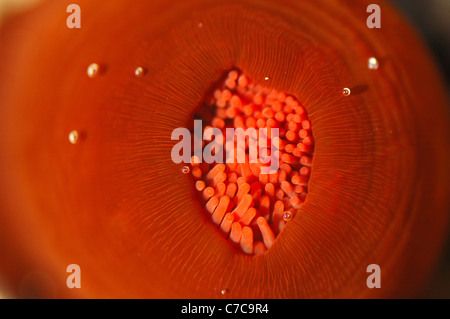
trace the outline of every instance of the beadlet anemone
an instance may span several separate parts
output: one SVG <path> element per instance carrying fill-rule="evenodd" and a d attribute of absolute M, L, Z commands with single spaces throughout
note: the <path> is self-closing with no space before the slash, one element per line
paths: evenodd
<path fill-rule="evenodd" d="M 418 292 L 435 262 L 446 232 L 449 205 L 449 134 L 445 92 L 437 70 L 419 38 L 388 3 L 381 1 L 381 29 L 367 28 L 366 1 L 299 0 L 185 1 L 78 1 L 81 11 L 81 29 L 69 29 L 66 25 L 66 1 L 45 1 L 35 9 L 9 20 L 1 29 L 0 48 L 0 175 L 0 283 L 12 296 L 71 297 L 228 298 L 276 298 L 409 297 Z M 193 129 L 194 119 L 202 119 L 204 131 L 209 127 L 279 127 L 282 152 L 278 175 L 262 177 L 257 166 L 172 162 L 172 132 L 175 128 Z M 81 270 L 81 289 L 66 288 L 66 266 L 77 263 Z M 379 264 L 381 271 L 381 288 L 369 289 L 366 284 L 369 264 Z M 377 68 L 368 68 L 369 58 L 376 57 Z"/>

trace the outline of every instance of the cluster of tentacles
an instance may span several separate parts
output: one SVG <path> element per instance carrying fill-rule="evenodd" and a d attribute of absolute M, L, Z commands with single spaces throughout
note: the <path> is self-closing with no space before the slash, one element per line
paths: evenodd
<path fill-rule="evenodd" d="M 193 143 L 204 147 L 208 144 L 212 150 L 217 145 L 219 150 L 225 139 L 227 128 L 242 129 L 254 129 L 254 136 L 249 135 L 243 147 L 245 152 L 245 162 L 237 161 L 239 143 L 235 143 L 234 139 L 225 143 L 225 148 L 230 147 L 235 148 L 234 158 L 223 163 L 200 163 L 198 156 L 192 156 L 191 163 L 196 188 L 201 194 L 200 198 L 212 220 L 230 240 L 248 254 L 261 254 L 271 247 L 276 237 L 282 230 L 287 222 L 292 219 L 306 198 L 313 152 L 313 140 L 310 121 L 304 108 L 293 96 L 254 83 L 244 74 L 235 69 L 228 73 L 226 78 L 218 84 L 202 106 L 200 112 L 201 117 L 210 121 L 203 125 L 203 133 L 212 127 L 222 130 L 222 136 L 219 142 L 217 137 L 209 143 Z M 268 152 L 277 152 L 273 159 L 279 161 L 279 169 L 268 174 L 261 173 L 261 167 L 270 164 L 260 159 L 261 155 L 253 162 L 249 159 L 250 139 L 254 139 L 255 146 L 268 148 Z M 271 128 L 278 128 L 279 136 L 271 138 Z M 274 143 L 280 152 L 271 149 Z M 260 133 L 259 128 L 266 128 Z M 193 138 L 202 139 L 201 135 Z"/>

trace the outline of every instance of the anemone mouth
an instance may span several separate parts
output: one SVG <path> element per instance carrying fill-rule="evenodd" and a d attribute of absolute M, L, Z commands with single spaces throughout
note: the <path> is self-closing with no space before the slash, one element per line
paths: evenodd
<path fill-rule="evenodd" d="M 211 221 L 219 228 L 221 233 L 236 247 L 248 255 L 259 255 L 265 253 L 272 245 L 287 223 L 292 220 L 306 199 L 314 147 L 311 124 L 305 109 L 294 96 L 255 83 L 237 68 L 233 68 L 220 80 L 211 87 L 195 113 L 194 118 L 201 120 L 194 125 L 191 164 L 195 187 L 199 193 L 198 197 Z M 208 151 L 209 159 L 202 158 L 206 150 Z M 233 130 L 241 130 L 239 135 Z M 208 131 L 208 139 L 204 141 Z"/>

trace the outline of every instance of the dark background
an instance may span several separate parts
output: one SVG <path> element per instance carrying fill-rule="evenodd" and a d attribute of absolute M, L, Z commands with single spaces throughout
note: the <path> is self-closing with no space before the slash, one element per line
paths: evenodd
<path fill-rule="evenodd" d="M 447 81 L 447 88 L 449 88 L 450 72 L 450 0 L 389 0 L 402 11 L 422 36 L 427 43 L 433 54 L 436 60 L 441 66 L 442 73 L 445 77 Z M 382 11 L 381 13 L 381 21 L 382 19 Z"/>

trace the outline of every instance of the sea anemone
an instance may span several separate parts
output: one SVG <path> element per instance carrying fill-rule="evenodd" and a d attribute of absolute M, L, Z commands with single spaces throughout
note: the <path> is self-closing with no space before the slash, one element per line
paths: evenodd
<path fill-rule="evenodd" d="M 31 11 L 9 20 L 1 29 L 0 40 L 0 155 L 0 279 L 13 296 L 67 297 L 230 298 L 272 298 L 409 297 L 418 293 L 436 260 L 447 229 L 449 205 L 449 122 L 445 90 L 436 68 L 419 38 L 389 4 L 380 0 L 382 28 L 367 28 L 366 2 L 356 0 L 336 1 L 250 0 L 230 1 L 208 0 L 182 1 L 109 1 L 77 0 L 81 10 L 81 29 L 67 28 L 66 2 L 45 1 Z M 246 226 L 244 245 L 219 226 L 226 212 L 232 212 L 233 206 L 220 210 L 219 223 L 208 214 L 207 198 L 198 193 L 212 184 L 228 186 L 233 180 L 203 176 L 220 164 L 211 165 L 199 174 L 194 163 L 173 163 L 170 153 L 176 143 L 170 138 L 174 128 L 193 128 L 195 118 L 207 116 L 201 109 L 209 102 L 211 122 L 204 123 L 218 128 L 236 119 L 235 109 L 219 116 L 217 108 L 229 108 L 236 103 L 223 97 L 226 81 L 244 75 L 266 104 L 271 92 L 275 92 L 285 117 L 302 111 L 285 110 L 287 96 L 305 110 L 299 122 L 275 119 L 276 107 L 249 110 L 248 117 L 273 118 L 276 127 L 307 121 L 308 130 L 299 135 L 304 126 L 292 124 L 295 140 L 298 156 L 284 149 L 286 163 L 299 172 L 304 166 L 305 185 L 295 183 L 292 176 L 270 180 L 274 190 L 281 189 L 279 201 L 289 206 L 290 217 L 274 226 L 272 217 L 265 218 L 254 191 L 267 186 L 262 182 L 247 191 L 254 206 Z M 81 289 L 69 289 L 66 285 L 68 264 L 81 266 Z M 367 266 L 373 264 L 380 265 L 382 288 L 367 288 Z M 268 204 L 269 215 L 274 216 L 275 199 Z M 248 229 L 262 231 L 253 237 L 251 247 Z M 245 175 L 244 168 L 234 170 L 236 179 Z M 263 230 L 275 230 L 266 243 Z M 228 173 L 233 169 L 225 165 L 215 170 Z M 305 166 L 299 161 L 303 155 L 311 160 Z M 242 183 L 251 184 L 250 174 Z M 302 141 L 310 135 L 310 146 Z M 253 206 L 247 202 L 245 213 Z"/>

